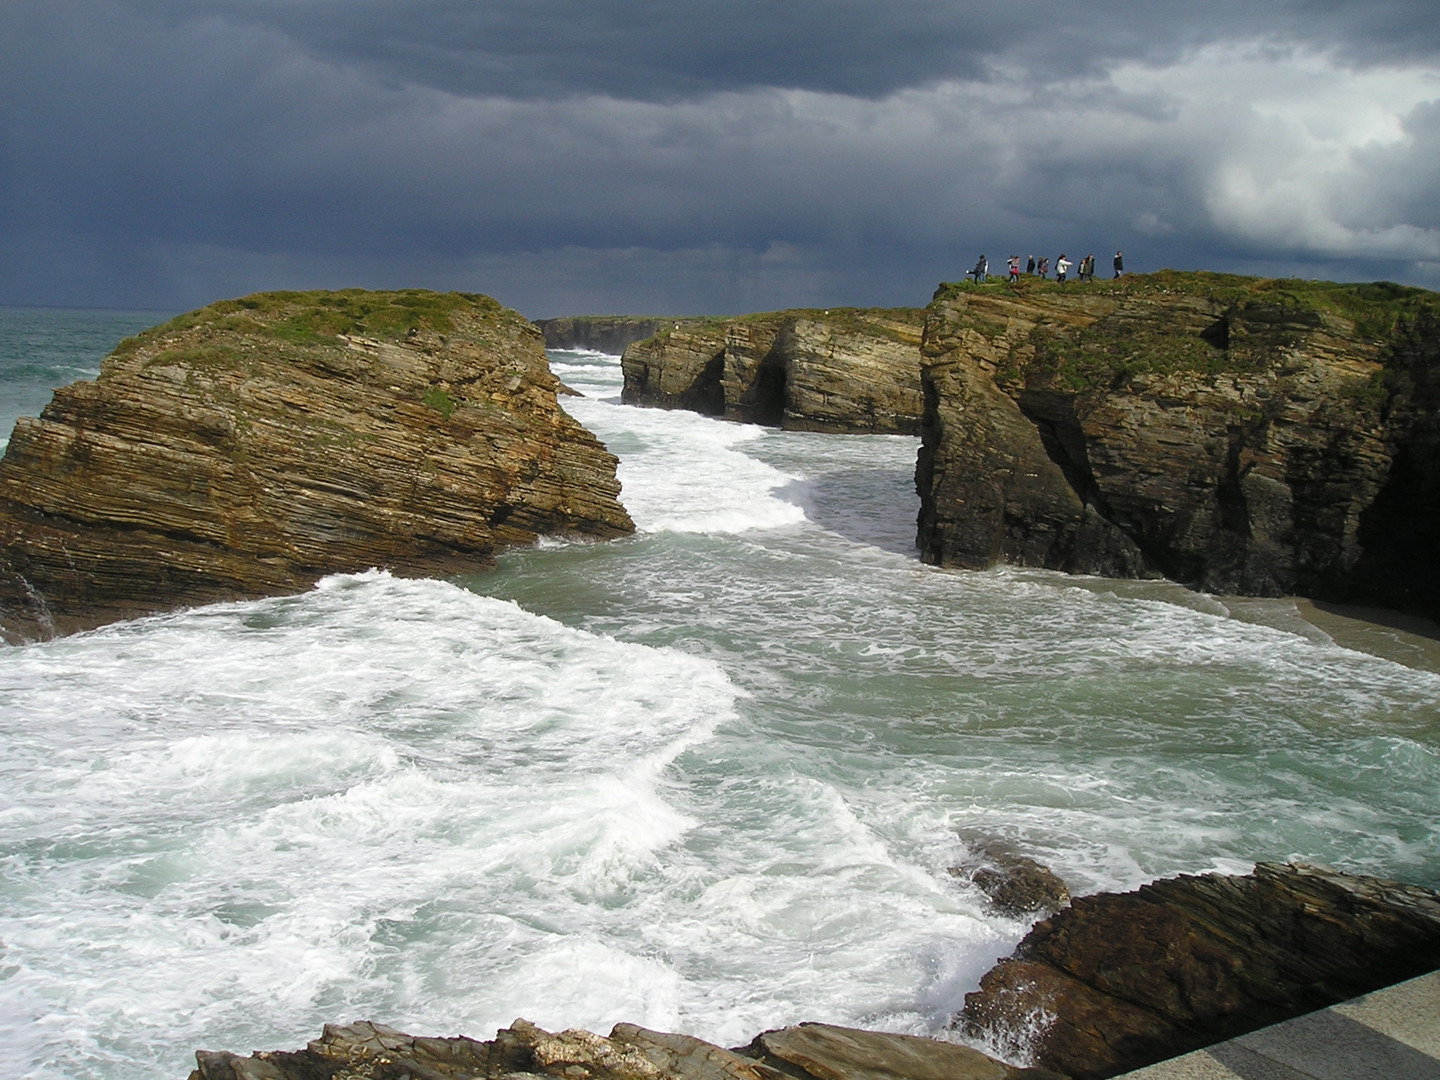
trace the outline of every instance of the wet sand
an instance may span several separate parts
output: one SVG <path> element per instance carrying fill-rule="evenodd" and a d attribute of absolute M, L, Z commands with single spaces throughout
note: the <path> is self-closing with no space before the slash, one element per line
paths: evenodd
<path fill-rule="evenodd" d="M 1421 670 L 1440 672 L 1440 625 L 1428 619 L 1381 608 L 1342 605 L 1296 597 L 1265 599 L 1226 597 L 1222 601 L 1234 617 L 1301 633 L 1306 636 L 1327 639 L 1342 647 L 1391 660 Z"/>

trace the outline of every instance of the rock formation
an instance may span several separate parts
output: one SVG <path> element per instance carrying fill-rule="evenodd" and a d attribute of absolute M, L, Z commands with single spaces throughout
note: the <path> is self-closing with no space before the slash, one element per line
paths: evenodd
<path fill-rule="evenodd" d="M 1393 984 L 1440 967 L 1440 894 L 1416 887 L 1304 865 L 1260 864 L 1251 876 L 1202 875 L 1158 881 L 1133 893 L 1086 896 L 1032 930 L 1013 953 L 984 976 L 979 990 L 968 996 L 957 1026 L 1003 1046 L 1008 1032 L 1036 1032 L 1031 1048 L 1038 1063 L 1084 1080 L 1107 1077 L 1223 1040 Z"/>
<path fill-rule="evenodd" d="M 608 1038 L 580 1029 L 551 1034 L 526 1021 L 518 1020 L 487 1043 L 464 1037 L 417 1038 L 371 1022 L 325 1026 L 323 1037 L 297 1052 L 258 1052 L 246 1058 L 232 1053 L 200 1051 L 190 1080 L 324 1080 L 349 1076 L 381 1080 L 499 1080 L 503 1077 L 545 1077 L 557 1080 L 1008 1080 L 1065 1080 L 1045 1070 L 1013 1068 L 968 1048 L 928 1039 L 816 1025 L 804 1025 L 758 1036 L 756 1056 L 724 1049 L 689 1036 L 652 1031 L 629 1024 L 617 1024 Z"/>
<path fill-rule="evenodd" d="M 558 318 L 533 320 L 544 336 L 545 346 L 550 349 L 580 349 L 618 355 L 631 343 L 653 336 L 663 328 L 690 321 L 661 317 L 613 316 L 575 316 Z"/>
<path fill-rule="evenodd" d="M 299 591 L 324 574 L 382 566 L 404 574 L 446 574 L 486 567 L 497 550 L 555 532 L 613 538 L 634 528 L 618 499 L 614 457 L 556 404 L 560 385 L 549 370 L 540 335 L 532 324 L 486 297 L 422 292 L 370 293 L 355 290 L 338 293 L 271 293 L 218 303 L 126 340 L 104 361 L 99 379 L 59 389 L 39 419 L 19 420 L 0 468 L 0 626 L 9 641 L 73 630 L 168 607 Z"/>
<path fill-rule="evenodd" d="M 735 318 L 682 322 L 625 348 L 623 401 L 648 406 L 686 409 L 726 419 L 792 429 L 849 433 L 918 434 L 922 404 L 918 361 L 923 314 L 915 309 L 872 310 L 834 309 L 827 311 L 792 311 Z"/>
<path fill-rule="evenodd" d="M 954 877 L 969 882 L 985 894 L 995 912 L 1011 917 L 1032 917 L 1037 913 L 1054 914 L 1070 902 L 1069 888 L 1053 871 L 998 838 L 977 836 L 967 838 L 968 856 L 947 871 Z"/>
<path fill-rule="evenodd" d="M 1163 576 L 1213 592 L 1258 595 L 1304 594 L 1344 601 L 1374 601 L 1433 615 L 1440 607 L 1440 457 L 1435 294 L 1394 285 L 1345 286 L 1166 272 L 1082 285 L 942 286 L 927 311 L 922 352 L 925 418 L 917 470 L 919 548 L 931 564 L 978 568 L 1001 562 L 1112 576 Z"/>

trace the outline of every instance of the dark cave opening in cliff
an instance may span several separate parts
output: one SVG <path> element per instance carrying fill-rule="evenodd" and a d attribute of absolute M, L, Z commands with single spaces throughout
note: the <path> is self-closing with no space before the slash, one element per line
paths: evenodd
<path fill-rule="evenodd" d="M 759 364 L 753 386 L 753 402 L 750 419 L 755 423 L 767 426 L 782 426 L 788 400 L 787 367 L 784 359 L 776 350 L 772 350 Z"/>

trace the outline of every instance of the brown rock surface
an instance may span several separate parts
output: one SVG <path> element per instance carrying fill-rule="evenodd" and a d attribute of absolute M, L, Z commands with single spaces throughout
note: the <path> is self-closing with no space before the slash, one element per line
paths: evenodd
<path fill-rule="evenodd" d="M 1428 442 L 1416 453 L 1417 432 L 1435 431 L 1433 386 L 1422 385 L 1397 408 L 1395 344 L 1406 326 L 1422 326 L 1440 297 L 1400 286 L 1335 286 L 1168 272 L 1072 287 L 1028 281 L 1021 288 L 943 286 L 927 311 L 922 364 L 927 407 L 916 479 L 921 498 L 918 540 L 925 561 L 976 569 L 1000 562 L 1114 576 L 1164 576 L 1208 591 L 1254 595 L 1304 594 L 1354 601 L 1369 598 L 1434 613 L 1440 606 L 1435 565 L 1440 511 L 1427 515 L 1423 542 L 1410 542 L 1387 575 L 1364 570 L 1407 523 L 1381 521 L 1382 492 L 1415 510 L 1415 490 L 1440 491 L 1440 453 Z M 1409 453 L 1419 478 L 1394 497 L 1395 461 Z M 1426 354 L 1423 334 L 1413 353 Z"/>
<path fill-rule="evenodd" d="M 213 305 L 123 342 L 104 362 L 99 379 L 60 389 L 38 419 L 19 420 L 0 468 L 0 625 L 7 640 L 22 640 L 181 605 L 303 590 L 322 574 L 381 566 L 406 574 L 444 574 L 486 567 L 498 550 L 556 532 L 612 538 L 633 528 L 618 498 L 614 457 L 556 404 L 560 385 L 549 370 L 538 330 L 486 296 L 352 292 L 264 294 Z"/>
<path fill-rule="evenodd" d="M 489 1043 L 466 1038 L 419 1038 L 370 1022 L 326 1026 L 322 1038 L 295 1052 L 257 1052 L 245 1058 L 229 1052 L 200 1051 L 190 1080 L 327 1080 L 358 1075 L 373 1080 L 499 1080 L 503 1077 L 551 1077 L 557 1080 L 791 1080 L 795 1076 L 827 1080 L 1061 1080 L 1052 1073 L 1008 1067 L 973 1050 L 934 1040 L 814 1025 L 767 1033 L 755 1041 L 772 1040 L 780 1054 L 760 1050 L 784 1068 L 688 1036 L 652 1031 L 629 1024 L 617 1024 L 608 1038 L 581 1029 L 551 1033 L 518 1019 Z"/>
<path fill-rule="evenodd" d="M 922 313 L 916 309 L 871 310 L 835 309 L 828 311 L 792 311 L 723 319 L 683 321 L 624 349 L 624 401 L 635 404 L 686 409 L 732 420 L 786 428 L 847 433 L 918 433 L 922 404 L 919 374 L 919 350 Z"/>
<path fill-rule="evenodd" d="M 1069 888 L 1053 871 L 998 838 L 976 836 L 966 838 L 968 850 L 967 857 L 947 871 L 954 877 L 969 881 L 985 894 L 996 912 L 1012 917 L 1032 916 L 1041 912 L 1052 915 L 1070 902 Z"/>
<path fill-rule="evenodd" d="M 759 1034 L 746 1052 L 804 1080 L 1064 1080 L 1063 1076 L 1050 1070 L 1010 1066 L 969 1047 L 922 1037 L 867 1031 L 825 1024 L 808 1023 Z"/>
<path fill-rule="evenodd" d="M 990 970 L 956 1021 L 966 1031 L 1001 1041 L 1017 1031 L 1035 1031 L 1033 1050 L 1037 1062 L 1083 1079 L 1107 1077 L 1223 1040 L 1390 985 L 1440 966 L 1440 894 L 1416 887 L 1304 865 L 1260 864 L 1250 876 L 1203 875 L 1158 881 L 1133 893 L 1086 896 L 1032 930 L 1011 957 Z"/>

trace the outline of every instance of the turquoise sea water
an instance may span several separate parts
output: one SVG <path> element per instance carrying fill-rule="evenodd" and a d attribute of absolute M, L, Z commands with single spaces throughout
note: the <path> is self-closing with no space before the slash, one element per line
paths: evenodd
<path fill-rule="evenodd" d="M 976 838 L 1001 836 L 1051 866 L 1078 892 L 1132 887 L 1156 877 L 1295 857 L 1440 886 L 1440 674 L 1340 647 L 1284 602 L 1233 604 L 1160 583 L 1115 582 L 1024 571 L 952 572 L 921 566 L 912 553 L 914 439 L 784 433 L 620 405 L 616 358 L 556 352 L 556 372 L 586 395 L 565 405 L 621 457 L 622 496 L 640 531 L 606 545 L 553 541 L 505 556 L 496 572 L 448 582 L 396 580 L 382 571 L 330 578 L 299 596 L 181 612 L 0 652 L 0 1061 L 17 1077 L 184 1077 L 194 1049 L 296 1048 L 328 1021 L 370 1018 L 417 1032 L 487 1036 L 519 1015 L 547 1027 L 607 1029 L 621 1019 L 735 1045 L 763 1029 L 806 1019 L 932 1034 L 1027 925 L 990 914 L 977 894 L 946 872 Z M 58 383 L 94 371 L 107 347 L 155 317 L 72 338 L 109 315 L 24 313 Z M 0 416 L 36 398 L 8 351 L 0 369 Z"/>

